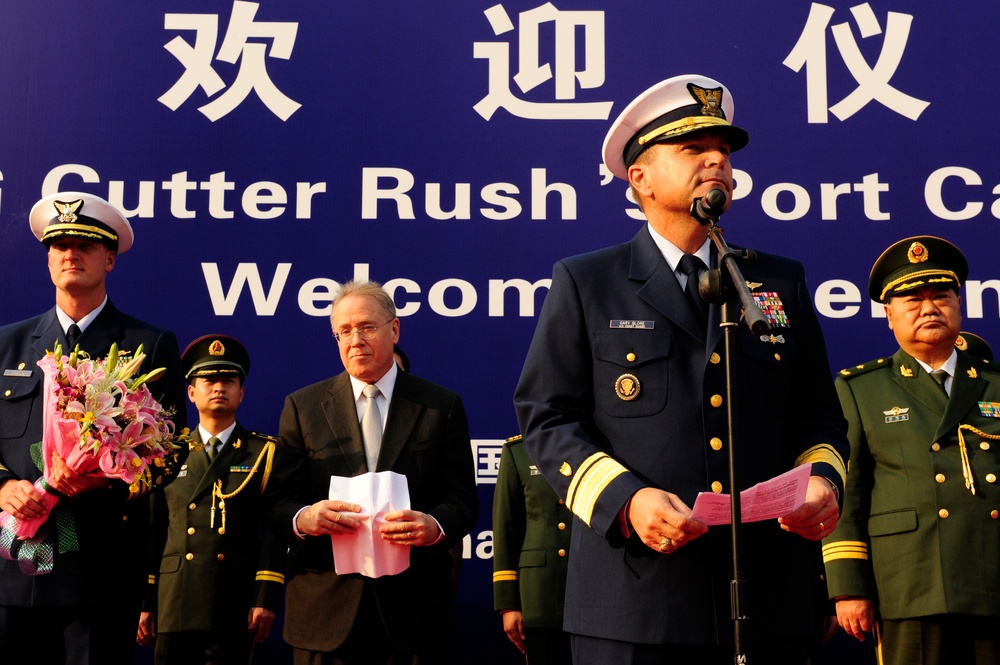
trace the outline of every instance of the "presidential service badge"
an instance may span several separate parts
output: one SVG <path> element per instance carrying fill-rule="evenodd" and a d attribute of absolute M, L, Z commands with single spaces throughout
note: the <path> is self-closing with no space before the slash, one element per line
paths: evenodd
<path fill-rule="evenodd" d="M 638 378 L 632 374 L 627 373 L 619 376 L 615 383 L 615 391 L 617 396 L 624 401 L 632 401 L 638 397 L 641 387 Z"/>

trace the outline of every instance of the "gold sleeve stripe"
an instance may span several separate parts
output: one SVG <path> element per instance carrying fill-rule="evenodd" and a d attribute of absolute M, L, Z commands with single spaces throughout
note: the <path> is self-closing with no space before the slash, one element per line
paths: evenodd
<path fill-rule="evenodd" d="M 256 581 L 264 581 L 275 582 L 283 585 L 285 581 L 285 577 L 282 573 L 270 571 L 258 571 L 256 575 Z"/>
<path fill-rule="evenodd" d="M 596 453 L 585 460 L 574 476 L 567 493 L 567 507 L 585 523 L 590 526 L 594 507 L 601 494 L 614 479 L 628 471 L 625 467 L 605 453 Z"/>
<path fill-rule="evenodd" d="M 832 466 L 840 476 L 842 482 L 846 482 L 846 465 L 843 458 L 830 444 L 823 443 L 812 447 L 805 451 L 795 460 L 794 465 L 797 466 L 807 463 L 826 463 Z"/>
<path fill-rule="evenodd" d="M 495 583 L 499 582 L 516 581 L 518 580 L 518 572 L 513 570 L 506 570 L 502 571 L 497 571 L 493 573 L 493 582 Z"/>
<path fill-rule="evenodd" d="M 822 546 L 824 563 L 844 559 L 869 560 L 868 546 L 865 542 L 859 541 L 839 541 Z"/>

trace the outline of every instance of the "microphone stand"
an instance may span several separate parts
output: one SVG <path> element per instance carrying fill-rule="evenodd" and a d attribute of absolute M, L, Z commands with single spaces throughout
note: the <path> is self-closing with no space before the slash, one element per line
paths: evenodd
<path fill-rule="evenodd" d="M 757 336 L 770 331 L 770 325 L 760 308 L 755 302 L 737 263 L 740 258 L 752 263 L 756 255 L 749 249 L 740 256 L 730 248 L 723 238 L 723 230 L 717 224 L 726 200 L 724 195 L 719 201 L 718 194 L 725 194 L 720 190 L 712 190 L 706 197 L 708 204 L 703 204 L 701 198 L 694 199 L 691 215 L 703 225 L 709 224 L 708 235 L 718 251 L 718 268 L 705 273 L 699 283 L 699 292 L 706 301 L 721 303 L 721 327 L 724 333 L 725 374 L 727 415 L 729 476 L 731 515 L 732 562 L 733 577 L 730 582 L 731 616 L 733 622 L 734 660 L 735 665 L 746 665 L 748 661 L 744 644 L 746 623 L 749 619 L 744 602 L 746 583 L 742 573 L 741 524 L 741 501 L 738 481 L 736 431 L 734 416 L 734 383 L 732 358 L 735 347 L 733 340 L 739 324 L 739 309 L 733 294 L 738 297 L 749 329 Z"/>

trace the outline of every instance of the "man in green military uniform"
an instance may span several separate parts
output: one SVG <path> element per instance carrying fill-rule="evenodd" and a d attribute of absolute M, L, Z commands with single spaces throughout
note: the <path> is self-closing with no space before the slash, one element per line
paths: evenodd
<path fill-rule="evenodd" d="M 525 654 L 532 665 L 569 665 L 571 661 L 569 635 L 562 630 L 567 564 L 573 515 L 543 477 L 526 452 L 521 435 L 509 438 L 502 450 L 493 507 L 494 553 L 494 609 L 502 613 L 504 630 L 512 642 Z"/>
<path fill-rule="evenodd" d="M 253 644 L 267 637 L 282 599 L 286 547 L 268 528 L 265 517 L 271 490 L 269 482 L 275 451 L 274 438 L 246 430 L 236 420 L 236 413 L 244 395 L 244 381 L 251 364 L 246 348 L 234 338 L 213 334 L 193 341 L 182 355 L 181 362 L 189 383 L 188 396 L 198 409 L 201 423 L 193 433 L 193 450 L 169 493 L 154 508 L 154 544 L 158 573 L 151 574 L 146 607 L 140 619 L 137 641 L 142 644 L 155 643 L 155 658 L 157 665 L 183 665 L 235 663 L 244 664 L 250 661 Z"/>
<path fill-rule="evenodd" d="M 889 325 L 900 347 L 896 354 L 841 371 L 836 384 L 848 425 L 852 449 L 841 520 L 836 530 L 824 540 L 823 552 L 831 598 L 835 599 L 839 623 L 848 633 L 861 640 L 867 631 L 877 630 L 882 662 L 952 665 L 1000 663 L 1000 456 L 1000 373 L 988 362 L 955 346 L 961 325 L 959 290 L 969 271 L 960 249 L 938 237 L 922 236 L 904 239 L 890 246 L 875 263 L 867 286 L 872 299 L 883 303 Z"/>

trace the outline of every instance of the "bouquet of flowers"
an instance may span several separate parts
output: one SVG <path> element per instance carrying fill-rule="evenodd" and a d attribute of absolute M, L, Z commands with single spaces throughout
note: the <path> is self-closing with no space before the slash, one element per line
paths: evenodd
<path fill-rule="evenodd" d="M 59 343 L 37 363 L 44 373 L 42 452 L 43 475 L 34 483 L 42 492 L 47 511 L 44 516 L 33 519 L 18 519 L 0 512 L 0 526 L 7 535 L 13 532 L 20 541 L 34 537 L 61 497 L 48 483 L 53 450 L 59 453 L 69 468 L 81 475 L 89 474 L 120 479 L 130 484 L 130 491 L 136 495 L 151 483 L 149 465 L 162 465 L 164 457 L 178 447 L 172 440 L 183 440 L 183 435 L 175 436 L 171 415 L 152 396 L 146 384 L 162 376 L 166 369 L 160 368 L 139 376 L 134 376 L 145 358 L 141 344 L 131 358 L 120 356 L 117 346 L 113 344 L 105 360 L 93 360 L 84 352 L 75 350 L 65 357 Z"/>

